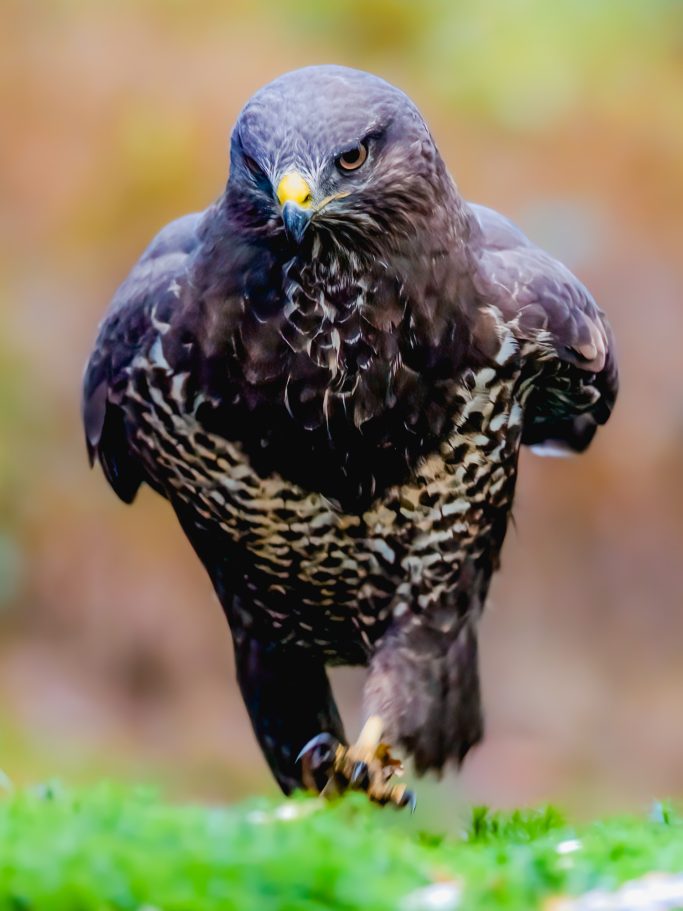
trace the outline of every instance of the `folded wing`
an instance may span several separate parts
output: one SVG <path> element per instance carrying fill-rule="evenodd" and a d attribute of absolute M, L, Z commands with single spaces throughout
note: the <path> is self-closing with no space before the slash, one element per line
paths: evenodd
<path fill-rule="evenodd" d="M 472 205 L 481 233 L 472 240 L 476 258 L 475 283 L 484 302 L 494 308 L 511 330 L 518 343 L 531 349 L 541 369 L 527 400 L 523 437 L 523 442 L 542 452 L 583 451 L 591 441 L 598 426 L 606 422 L 614 405 L 618 389 L 618 376 L 612 331 L 603 314 L 584 285 L 563 265 L 529 241 L 519 229 L 493 210 Z"/>
<path fill-rule="evenodd" d="M 161 299 L 168 296 L 169 288 L 184 276 L 191 255 L 199 243 L 197 231 L 202 215 L 192 214 L 171 223 L 158 234 L 116 293 L 107 314 L 100 327 L 94 349 L 86 367 L 83 384 L 82 415 L 88 452 L 91 464 L 98 460 L 112 488 L 124 502 L 131 503 L 141 483 L 146 480 L 143 468 L 130 449 L 121 402 L 127 382 L 127 369 L 137 354 L 155 331 L 155 308 Z"/>

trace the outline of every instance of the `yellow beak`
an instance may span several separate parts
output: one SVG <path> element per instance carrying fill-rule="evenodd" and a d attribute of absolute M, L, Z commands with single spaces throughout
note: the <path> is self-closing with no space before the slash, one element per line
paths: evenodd
<path fill-rule="evenodd" d="M 277 198 L 280 204 L 283 205 L 288 202 L 292 202 L 303 208 L 309 208 L 312 204 L 312 192 L 310 186 L 302 176 L 295 172 L 291 172 L 284 175 L 279 184 L 277 190 Z"/>

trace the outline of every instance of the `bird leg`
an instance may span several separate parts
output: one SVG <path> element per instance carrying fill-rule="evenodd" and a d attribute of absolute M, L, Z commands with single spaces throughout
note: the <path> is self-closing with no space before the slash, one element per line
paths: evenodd
<path fill-rule="evenodd" d="M 348 790 L 363 790 L 371 800 L 382 805 L 389 803 L 402 807 L 409 805 L 415 809 L 415 796 L 404 784 L 395 784 L 392 779 L 403 774 L 402 762 L 392 755 L 389 745 L 383 741 L 383 723 L 380 717 L 375 715 L 368 718 L 355 744 L 346 746 L 327 734 L 322 734 L 307 743 L 299 755 L 303 768 L 303 779 L 306 784 L 326 797 L 332 797 Z"/>

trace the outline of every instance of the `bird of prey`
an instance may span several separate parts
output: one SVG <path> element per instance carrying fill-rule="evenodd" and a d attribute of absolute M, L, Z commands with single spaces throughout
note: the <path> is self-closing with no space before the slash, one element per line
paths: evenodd
<path fill-rule="evenodd" d="M 611 412 L 618 388 L 613 338 L 602 312 L 582 283 L 499 213 L 463 200 L 418 109 L 403 92 L 374 75 L 338 66 L 314 66 L 285 74 L 256 92 L 241 111 L 231 136 L 229 180 L 223 194 L 203 213 L 184 216 L 161 230 L 118 290 L 102 323 L 84 378 L 83 417 L 91 462 L 97 459 L 118 497 L 130 503 L 144 482 L 168 500 L 212 582 L 232 631 L 239 685 L 260 746 L 282 790 L 363 788 L 377 802 L 407 803 L 411 795 L 392 776 L 400 767 L 390 747 L 413 757 L 417 774 L 459 762 L 482 735 L 476 631 L 510 518 L 520 446 L 582 452 Z M 349 747 L 325 671 L 336 663 L 368 666 L 363 705 L 368 722 L 357 743 Z"/>

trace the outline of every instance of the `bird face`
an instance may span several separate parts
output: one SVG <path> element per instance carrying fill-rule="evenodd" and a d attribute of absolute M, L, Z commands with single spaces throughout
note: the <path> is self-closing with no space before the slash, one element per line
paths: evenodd
<path fill-rule="evenodd" d="M 233 132 L 228 199 L 234 201 L 233 212 L 240 212 L 244 228 L 262 234 L 285 233 L 291 244 L 299 248 L 313 234 L 336 245 L 376 253 L 381 240 L 397 242 L 414 232 L 420 221 L 438 205 L 445 172 L 424 120 L 411 101 L 399 90 L 371 74 L 336 66 L 321 66 L 295 71 L 274 81 L 255 94 L 242 111 Z"/>

